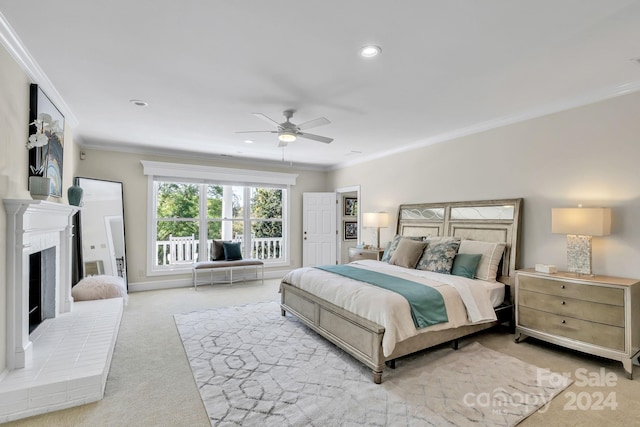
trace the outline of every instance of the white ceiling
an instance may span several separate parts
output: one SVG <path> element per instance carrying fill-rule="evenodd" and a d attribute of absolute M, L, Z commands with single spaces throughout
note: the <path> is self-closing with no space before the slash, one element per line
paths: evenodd
<path fill-rule="evenodd" d="M 68 107 L 67 117 L 78 119 L 73 133 L 81 145 L 115 150 L 161 152 L 216 158 L 221 155 L 271 161 L 328 168 L 355 162 L 591 102 L 640 89 L 640 9 L 640 1 L 620 0 L 404 0 L 400 1 L 342 0 L 233 0 L 113 0 L 101 2 L 81 0 L 0 0 L 0 12 Z M 283 151 L 273 133 L 250 134 L 254 144 L 243 143 L 248 135 L 235 133 L 244 130 L 271 130 L 268 124 L 250 114 L 259 111 L 280 122 L 283 109 L 297 109 L 293 122 L 298 123 L 324 116 L 332 123 L 308 131 L 336 139 L 329 145 L 301 138 Z M 358 57 L 358 48 L 371 43 L 382 46 L 382 55 L 371 60 Z M 131 98 L 149 102 L 145 109 L 131 105 Z"/>

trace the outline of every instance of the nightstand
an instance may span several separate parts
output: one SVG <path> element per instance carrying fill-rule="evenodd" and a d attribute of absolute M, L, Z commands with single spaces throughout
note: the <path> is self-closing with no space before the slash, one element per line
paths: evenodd
<path fill-rule="evenodd" d="M 628 378 L 632 378 L 632 361 L 640 351 L 640 280 L 603 276 L 588 276 L 561 272 L 552 274 L 538 273 L 532 270 L 520 270 L 516 276 L 516 343 L 529 336 L 565 347 L 622 362 Z"/>
<path fill-rule="evenodd" d="M 351 247 L 350 246 L 348 254 L 348 262 L 365 259 L 377 260 L 381 260 L 384 253 L 384 249 L 380 248 L 363 249 L 359 248 Z"/>

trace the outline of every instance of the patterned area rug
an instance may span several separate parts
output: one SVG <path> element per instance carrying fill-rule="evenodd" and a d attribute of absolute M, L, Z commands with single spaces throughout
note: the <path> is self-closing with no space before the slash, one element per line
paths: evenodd
<path fill-rule="evenodd" d="M 282 317 L 277 301 L 229 307 L 175 315 L 175 320 L 197 384 L 212 425 L 275 426 L 382 426 L 386 425 L 431 426 L 513 426 L 547 403 L 568 385 L 556 380 L 551 384 L 538 384 L 539 368 L 475 343 L 467 345 L 456 351 L 444 346 L 400 359 L 395 370 L 385 368 L 381 385 L 374 384 L 370 370 L 289 315 Z"/>

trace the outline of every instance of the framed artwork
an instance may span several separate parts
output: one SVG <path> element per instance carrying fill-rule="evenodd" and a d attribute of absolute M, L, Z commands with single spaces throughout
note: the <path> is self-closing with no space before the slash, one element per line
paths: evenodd
<path fill-rule="evenodd" d="M 357 198 L 347 197 L 345 197 L 343 202 L 344 212 L 344 216 L 357 216 L 358 206 Z"/>
<path fill-rule="evenodd" d="M 357 238 L 357 224 L 359 224 L 355 221 L 344 221 L 344 228 L 343 232 L 344 240 L 356 240 Z"/>
<path fill-rule="evenodd" d="M 29 148 L 29 177 L 34 176 L 47 177 L 51 178 L 51 186 L 50 195 L 54 197 L 61 197 L 63 184 L 62 179 L 63 175 L 64 121 L 63 115 L 40 88 L 37 84 L 31 84 L 30 93 L 29 134 L 30 138 L 38 134 L 46 136 L 44 145 L 41 143 Z"/>

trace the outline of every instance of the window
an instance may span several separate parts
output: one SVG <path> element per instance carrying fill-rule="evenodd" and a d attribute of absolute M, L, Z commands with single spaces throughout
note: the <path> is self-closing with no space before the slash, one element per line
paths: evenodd
<path fill-rule="evenodd" d="M 184 168 L 184 176 L 166 176 L 168 164 L 142 161 L 146 173 L 149 177 L 149 241 L 148 274 L 174 273 L 178 270 L 190 270 L 193 261 L 212 259 L 213 240 L 240 242 L 244 258 L 255 258 L 263 260 L 267 265 L 288 264 L 287 211 L 288 202 L 287 197 L 289 187 L 273 180 L 292 177 L 295 183 L 295 175 L 255 172 L 259 178 L 261 173 L 264 186 L 256 182 L 256 176 L 241 185 L 237 184 L 239 172 L 245 180 L 247 171 L 230 169 L 210 168 L 185 165 L 176 165 Z M 193 178 L 193 167 L 204 169 L 204 177 Z M 154 174 L 159 166 L 163 167 L 163 176 Z M 172 169 L 172 175 L 181 175 Z M 229 180 L 229 173 L 235 176 Z"/>

